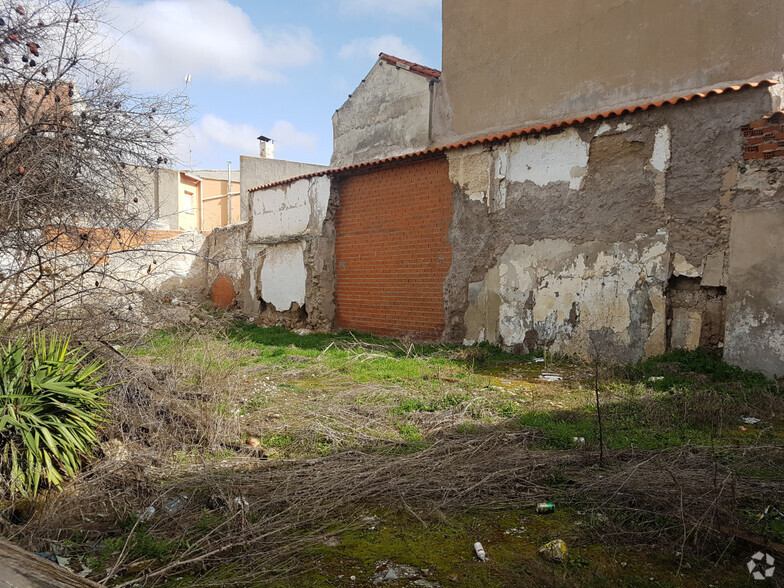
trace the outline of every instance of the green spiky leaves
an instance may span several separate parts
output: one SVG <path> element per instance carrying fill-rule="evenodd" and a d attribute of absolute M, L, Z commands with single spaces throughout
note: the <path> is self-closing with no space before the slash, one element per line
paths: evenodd
<path fill-rule="evenodd" d="M 107 388 L 100 385 L 102 363 L 87 360 L 87 353 L 81 348 L 69 349 L 69 338 L 39 334 L 29 337 L 0 345 L 0 492 L 12 496 L 35 496 L 42 485 L 60 487 L 63 481 L 78 472 L 84 459 L 90 456 L 96 440 L 96 429 L 106 413 L 103 398 Z"/>

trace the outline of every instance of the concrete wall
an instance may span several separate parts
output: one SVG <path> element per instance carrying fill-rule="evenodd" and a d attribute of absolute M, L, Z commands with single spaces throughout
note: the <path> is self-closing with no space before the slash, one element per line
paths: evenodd
<path fill-rule="evenodd" d="M 565 353 L 591 354 L 600 350 L 605 358 L 628 362 L 673 347 L 725 349 L 727 359 L 744 367 L 763 370 L 770 375 L 784 373 L 784 308 L 781 301 L 784 261 L 778 246 L 784 221 L 784 128 L 761 119 L 775 104 L 769 90 L 760 88 L 652 110 L 488 146 L 482 145 L 448 152 L 451 179 L 456 188 L 450 236 L 454 259 L 445 285 L 446 339 L 471 342 L 487 340 L 518 351 L 546 348 Z M 763 145 L 768 156 L 756 157 L 756 144 Z"/>
<path fill-rule="evenodd" d="M 439 92 L 439 114 L 434 121 L 435 143 L 446 144 L 459 137 L 484 136 L 491 131 L 525 127 L 530 123 L 555 121 L 688 93 L 781 72 L 784 65 L 784 3 L 779 0 L 655 0 L 553 0 L 548 2 L 493 0 L 443 0 L 443 72 Z"/>
<path fill-rule="evenodd" d="M 325 330 L 331 330 L 334 320 L 334 213 L 336 206 L 337 193 L 327 176 L 319 176 L 252 192 L 250 196 L 250 220 L 248 232 L 249 243 L 246 255 L 249 273 L 247 289 L 242 298 L 242 309 L 263 324 L 269 324 Z"/>
<path fill-rule="evenodd" d="M 241 220 L 250 220 L 250 205 L 249 190 L 256 187 L 323 170 L 328 166 L 282 160 L 247 156 L 240 156 L 241 175 L 240 198 L 240 208 Z"/>
<path fill-rule="evenodd" d="M 341 167 L 421 150 L 427 147 L 430 115 L 430 85 L 427 78 L 409 70 L 397 67 L 380 58 L 373 68 L 341 107 L 333 115 L 333 152 L 330 167 Z"/>

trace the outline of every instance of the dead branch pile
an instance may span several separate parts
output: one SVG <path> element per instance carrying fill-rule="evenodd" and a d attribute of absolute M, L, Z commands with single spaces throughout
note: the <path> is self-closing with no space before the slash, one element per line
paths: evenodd
<path fill-rule="evenodd" d="M 147 506 L 154 506 L 159 514 L 149 522 L 151 534 L 179 539 L 184 547 L 172 561 L 133 581 L 161 581 L 179 574 L 235 564 L 247 575 L 232 582 L 252 582 L 291 572 L 307 548 L 358 525 L 370 509 L 379 507 L 406 511 L 425 525 L 466 509 L 521 508 L 552 497 L 601 516 L 608 523 L 602 534 L 605 540 L 621 539 L 645 544 L 667 542 L 678 548 L 718 549 L 735 535 L 727 529 L 744 527 L 738 515 L 744 506 L 781 499 L 781 483 L 739 479 L 712 458 L 712 448 L 688 448 L 652 453 L 630 451 L 616 454 L 610 469 L 594 468 L 595 456 L 585 452 L 531 450 L 531 433 L 504 431 L 471 437 L 442 438 L 423 451 L 399 455 L 350 451 L 318 459 L 246 463 L 232 469 L 218 464 L 184 475 L 132 461 L 104 463 L 48 505 L 47 511 L 19 531 L 33 547 L 67 538 L 73 525 L 85 528 L 85 521 L 104 521 L 137 516 Z M 762 454 L 782 461 L 781 448 L 747 448 L 745 458 L 753 459 Z M 118 555 L 113 572 L 135 569 L 130 547 Z M 213 529 L 206 532 L 201 524 L 207 512 L 218 515 Z M 561 491 L 552 487 L 555 478 L 561 480 Z M 181 506 L 166 511 L 174 498 Z"/>

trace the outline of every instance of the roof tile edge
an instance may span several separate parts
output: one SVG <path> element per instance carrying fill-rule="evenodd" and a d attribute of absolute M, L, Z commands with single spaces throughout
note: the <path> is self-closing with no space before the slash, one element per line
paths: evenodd
<path fill-rule="evenodd" d="M 460 142 L 431 148 L 419 151 L 351 165 L 338 168 L 327 169 L 248 189 L 249 193 L 295 182 L 301 180 L 326 175 L 330 175 L 358 169 L 447 151 L 476 145 L 501 141 L 516 137 L 539 133 L 559 128 L 567 127 L 651 109 L 704 98 L 715 95 L 763 86 L 771 86 L 781 83 L 777 79 L 767 78 L 754 82 L 748 82 L 741 84 L 721 87 L 664 100 L 626 107 L 595 114 L 527 127 L 493 135 L 467 140 Z"/>

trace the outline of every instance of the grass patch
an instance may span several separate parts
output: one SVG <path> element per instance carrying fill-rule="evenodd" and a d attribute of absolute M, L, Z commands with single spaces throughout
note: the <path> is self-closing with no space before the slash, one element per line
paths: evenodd
<path fill-rule="evenodd" d="M 460 405 L 470 399 L 470 395 L 446 394 L 441 398 L 435 399 L 413 398 L 402 399 L 392 411 L 393 414 L 403 414 L 415 412 L 436 412 Z"/>

